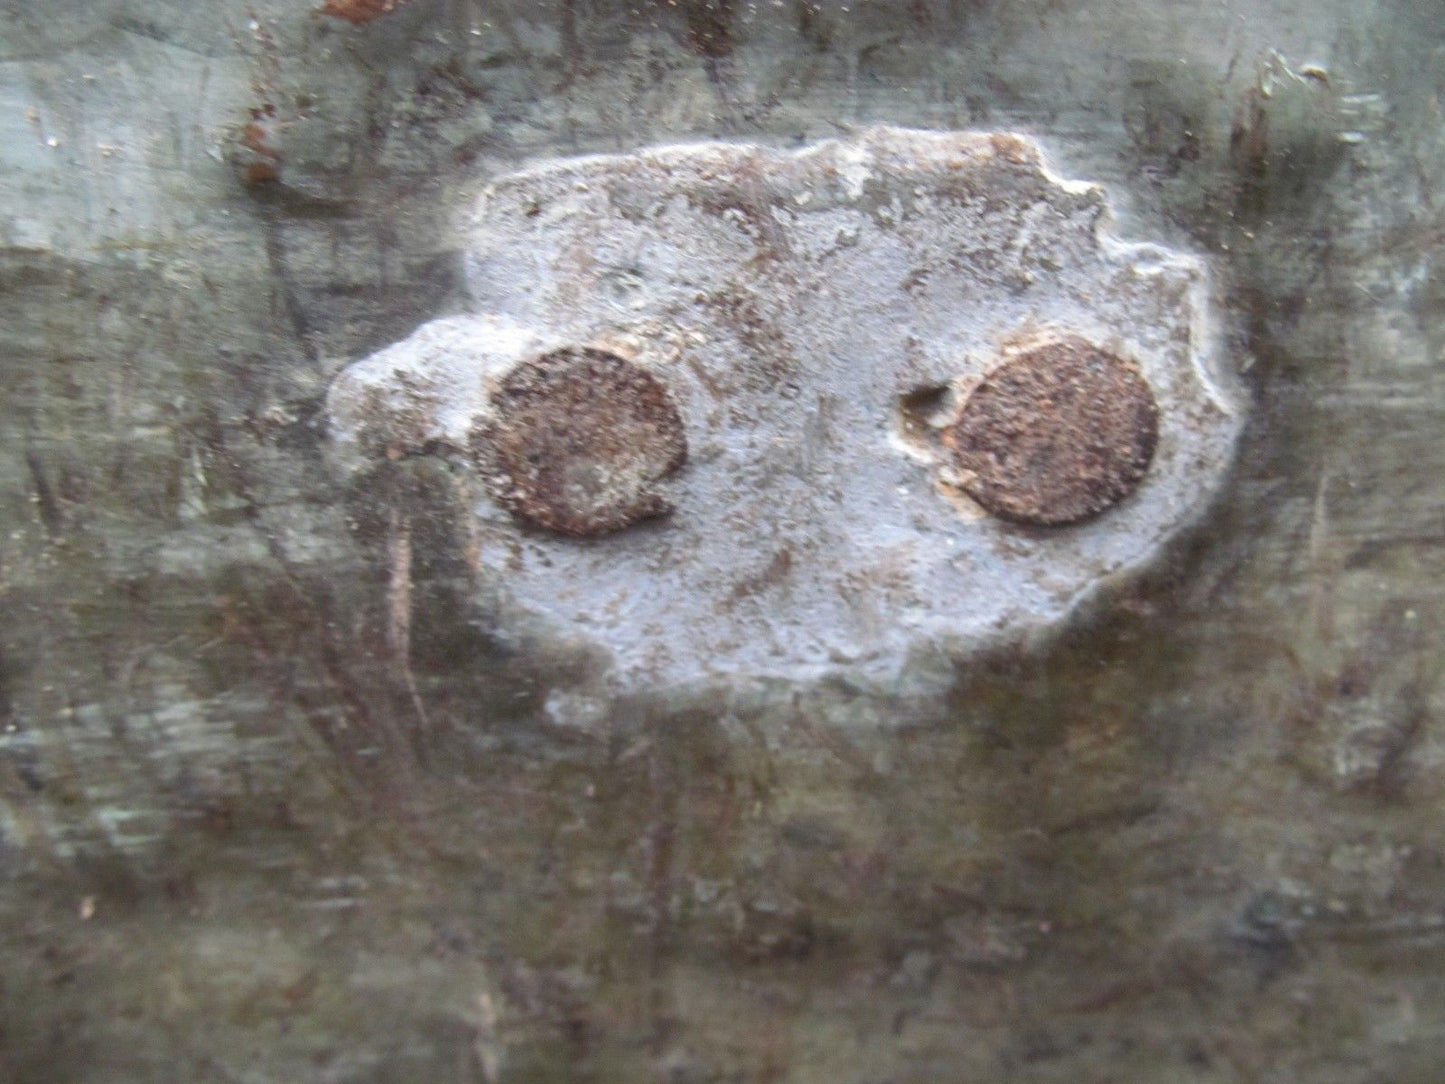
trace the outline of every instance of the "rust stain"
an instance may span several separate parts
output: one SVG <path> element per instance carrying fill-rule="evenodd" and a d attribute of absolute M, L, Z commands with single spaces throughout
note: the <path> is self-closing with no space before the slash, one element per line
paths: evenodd
<path fill-rule="evenodd" d="M 793 552 L 786 547 L 777 551 L 764 568 L 739 580 L 725 599 L 719 603 L 719 608 L 730 609 L 743 600 L 762 594 L 786 582 L 793 570 L 794 558 Z"/>
<path fill-rule="evenodd" d="M 388 14 L 404 4 L 408 0 L 329 0 L 317 11 L 321 14 L 345 19 L 356 25 L 364 25 L 383 15 Z"/>
<path fill-rule="evenodd" d="M 242 130 L 239 140 L 242 149 L 243 179 L 249 186 L 279 180 L 282 154 L 277 142 L 279 125 L 276 107 L 270 103 L 251 110 L 251 119 Z"/>

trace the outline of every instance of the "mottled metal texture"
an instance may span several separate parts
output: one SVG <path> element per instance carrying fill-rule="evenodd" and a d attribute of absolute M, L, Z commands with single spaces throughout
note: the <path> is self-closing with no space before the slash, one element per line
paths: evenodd
<path fill-rule="evenodd" d="M 530 1082 L 1440 1084 L 1445 962 L 1445 441 L 1445 27 L 1435 0 L 759 0 L 413 0 L 362 24 L 313 12 L 321 0 L 9 0 L 0 4 L 0 1019 L 3 1084 Z M 467 456 L 373 446 L 346 475 L 325 425 L 326 394 L 346 368 L 403 340 L 451 313 L 475 322 L 459 239 L 480 185 L 561 158 L 719 140 L 788 149 L 879 126 L 1020 132 L 1047 148 L 1057 174 L 1103 185 L 1121 238 L 1152 240 L 1207 261 L 1225 363 L 1251 405 L 1217 498 L 1140 571 L 1083 600 L 1068 619 L 951 662 L 928 697 L 838 677 L 597 700 L 587 644 L 545 643 L 503 623 L 479 569 L 477 478 Z M 921 490 L 948 465 L 939 438 L 969 389 L 946 382 L 899 388 L 897 437 Z M 1157 459 L 1136 493 L 1082 527 L 1103 530 L 1147 492 Z M 666 528 L 674 515 L 575 546 Z M 520 358 L 558 348 L 535 338 L 515 345 Z"/>
<path fill-rule="evenodd" d="M 599 530 L 545 510 L 533 481 L 478 493 L 477 580 L 501 600 L 497 628 L 525 625 L 558 640 L 584 640 L 610 661 L 609 684 L 628 692 L 717 681 L 848 676 L 896 689 L 946 682 L 949 660 L 1058 620 L 1104 578 L 1139 565 L 1207 503 L 1227 464 L 1238 425 L 1202 263 L 1188 254 L 1111 237 L 1101 189 L 1052 176 L 1034 142 L 1014 134 L 925 132 L 881 127 L 795 150 L 704 143 L 545 163 L 487 184 L 465 244 L 469 316 L 442 319 L 342 372 L 328 395 L 328 434 L 345 470 L 362 470 L 377 457 L 464 452 L 475 427 L 501 434 L 529 372 L 539 343 L 625 355 L 642 388 L 675 401 L 692 457 L 669 482 L 668 500 L 622 483 L 611 511 L 603 491 L 584 497 Z M 597 415 L 595 441 L 613 415 L 617 455 L 631 445 L 650 461 L 620 473 L 658 475 L 675 464 L 670 449 L 635 426 L 655 409 L 616 401 Z M 577 373 L 575 401 L 528 409 L 521 424 L 533 445 L 573 443 L 587 375 Z M 960 405 L 958 418 L 919 419 L 911 404 L 933 393 Z M 1004 373 L 1032 372 L 1031 402 L 1004 401 Z M 588 545 L 519 527 L 516 514 L 566 535 L 611 534 Z M 1006 463 L 1008 428 L 1029 430 Z M 514 458 L 521 445 L 503 437 L 489 443 Z M 1021 522 L 1057 528 L 1044 534 L 1019 532 Z M 645 519 L 648 528 L 616 535 L 614 528 Z M 585 469 L 602 487 L 610 469 Z"/>

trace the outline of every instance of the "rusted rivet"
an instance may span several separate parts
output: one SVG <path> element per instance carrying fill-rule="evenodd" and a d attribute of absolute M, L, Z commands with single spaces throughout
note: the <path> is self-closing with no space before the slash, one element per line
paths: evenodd
<path fill-rule="evenodd" d="M 989 512 L 1003 519 L 1026 524 L 1054 526 L 1077 523 L 1098 515 L 1132 493 L 1147 472 L 1157 444 L 1158 410 L 1152 391 L 1135 365 L 1078 337 L 1068 336 L 1041 343 L 999 365 L 974 389 L 945 434 L 963 490 Z"/>
<path fill-rule="evenodd" d="M 473 431 L 473 452 L 497 499 L 521 519 L 543 528 L 575 536 L 601 536 L 671 511 L 672 507 L 654 483 L 683 466 L 688 451 L 683 423 L 667 388 L 647 370 L 614 354 L 593 348 L 573 347 L 555 351 L 514 367 L 490 396 L 492 414 L 480 420 Z"/>

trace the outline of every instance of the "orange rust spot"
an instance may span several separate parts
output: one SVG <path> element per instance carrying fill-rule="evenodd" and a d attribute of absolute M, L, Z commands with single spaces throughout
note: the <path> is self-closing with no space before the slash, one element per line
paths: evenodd
<path fill-rule="evenodd" d="M 251 110 L 251 121 L 242 129 L 238 142 L 246 153 L 240 156 L 243 166 L 242 175 L 245 184 L 254 185 L 275 181 L 279 178 L 282 153 L 274 141 L 278 124 L 275 106 L 268 104 Z"/>
<path fill-rule="evenodd" d="M 389 14 L 407 0 L 328 0 L 319 10 L 320 14 L 346 19 L 356 25 L 363 25 L 383 15 Z"/>

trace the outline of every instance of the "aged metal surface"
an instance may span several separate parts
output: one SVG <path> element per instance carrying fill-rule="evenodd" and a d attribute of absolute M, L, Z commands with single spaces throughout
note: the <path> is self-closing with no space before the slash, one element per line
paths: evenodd
<path fill-rule="evenodd" d="M 1438 1084 L 1445 1022 L 1445 667 L 1445 210 L 1445 22 L 1427 0 L 848 0 L 413 0 L 362 24 L 313 12 L 320 0 L 9 0 L 0 6 L 0 1076 L 5 1083 L 531 1081 L 1077 1084 Z M 431 326 L 441 353 L 482 320 L 463 271 L 477 185 L 562 158 L 713 141 L 779 148 L 857 137 L 870 127 L 1021 132 L 1045 148 L 1058 174 L 1102 185 L 1122 239 L 1151 239 L 1206 260 L 1224 360 L 1250 400 L 1234 459 L 1211 506 L 1134 575 L 1104 582 L 1061 622 L 938 667 L 938 692 L 781 677 L 699 693 L 588 695 L 601 665 L 586 637 L 560 643 L 511 622 L 483 575 L 514 556 L 487 548 L 466 456 L 414 449 L 401 426 L 361 431 L 349 452 L 329 434 L 326 397 L 342 372 Z M 902 381 L 876 404 L 895 465 L 955 523 L 968 507 L 937 491 L 942 430 L 1005 346 L 981 337 L 974 368 Z M 1147 496 L 1165 455 L 1169 400 L 1139 351 L 1081 332 L 1141 369 L 1161 402 L 1160 448 L 1136 493 L 1077 528 L 998 527 L 1002 537 L 1106 532 Z M 772 552 L 752 565 L 757 612 L 805 562 Z M 564 545 L 604 549 L 677 524 L 690 446 L 672 516 Z M 516 336 L 515 361 L 569 345 Z"/>
<path fill-rule="evenodd" d="M 882 127 L 794 149 L 705 142 L 546 162 L 487 183 L 465 240 L 469 316 L 437 319 L 342 372 L 328 393 L 327 434 L 345 471 L 365 470 L 377 457 L 455 453 L 474 418 L 484 418 L 507 482 L 476 495 L 476 581 L 494 626 L 582 644 L 612 661 L 605 678 L 564 694 L 590 697 L 786 677 L 804 684 L 835 677 L 924 696 L 942 693 L 958 658 L 1058 620 L 1099 582 L 1145 562 L 1208 502 L 1227 465 L 1240 422 L 1202 262 L 1170 248 L 1120 241 L 1099 223 L 1107 208 L 1099 187 L 1051 175 L 1035 142 L 1014 134 L 922 131 Z M 666 522 L 590 545 L 519 529 L 513 514 L 571 534 L 602 534 L 663 509 L 648 489 L 616 513 L 546 510 L 556 476 L 519 478 L 519 453 L 551 432 L 568 444 L 571 406 L 506 422 L 539 343 L 561 348 L 557 358 L 617 350 L 647 387 L 667 388 L 694 454 L 670 482 Z M 1001 352 L 1033 351 L 1033 416 L 1014 418 L 989 370 Z M 643 458 L 623 475 L 659 473 L 674 463 L 667 439 L 638 442 L 619 387 L 613 402 L 616 454 L 633 445 Z M 1067 346 L 1085 333 L 1134 359 L 1140 375 L 1091 380 L 1093 358 Z M 922 388 L 965 403 L 958 423 L 909 413 Z M 999 462 L 1005 427 L 1030 426 L 1025 469 Z M 1090 524 L 1081 523 L 1138 486 L 1158 444 L 1157 462 L 1134 500 Z M 1009 519 L 1070 526 L 1027 537 L 979 508 Z M 596 442 L 607 426 L 580 421 Z M 1041 334 L 1066 346 L 1039 348 Z"/>

